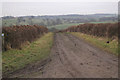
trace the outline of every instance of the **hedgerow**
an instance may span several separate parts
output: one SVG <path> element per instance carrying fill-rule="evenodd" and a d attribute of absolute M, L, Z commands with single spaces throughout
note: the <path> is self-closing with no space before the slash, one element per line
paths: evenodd
<path fill-rule="evenodd" d="M 118 23 L 103 23 L 95 24 L 91 23 L 87 23 L 85 24 L 81 24 L 77 26 L 72 26 L 62 31 L 69 32 L 79 32 L 91 35 L 101 37 L 114 38 L 118 37 Z"/>
<path fill-rule="evenodd" d="M 45 33 L 49 32 L 48 31 L 48 29 L 46 27 L 34 25 L 33 26 L 29 25 L 23 25 L 19 26 L 15 26 L 9 27 L 4 27 L 3 26 L 2 31 L 4 34 L 4 45 L 3 46 L 5 50 L 7 50 L 11 48 L 17 49 L 21 49 L 23 43 L 27 42 L 31 42 L 35 40 L 37 38 L 38 38 Z"/>

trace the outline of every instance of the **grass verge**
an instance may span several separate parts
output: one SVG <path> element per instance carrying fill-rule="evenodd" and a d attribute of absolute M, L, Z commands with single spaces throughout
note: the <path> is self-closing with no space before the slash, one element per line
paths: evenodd
<path fill-rule="evenodd" d="M 108 40 L 109 39 L 97 37 L 85 34 L 78 32 L 71 32 L 71 34 L 80 38 L 82 38 L 88 42 L 104 50 L 114 54 L 117 55 L 118 55 L 118 41 L 116 40 L 110 41 L 110 43 L 106 43 Z"/>
<path fill-rule="evenodd" d="M 50 52 L 53 42 L 53 33 L 48 33 L 46 34 L 40 38 L 35 41 L 31 43 L 27 46 L 26 46 L 21 50 L 19 50 L 13 49 L 2 53 L 2 63 L 3 61 L 2 65 L 3 64 L 2 66 L 3 74 L 8 74 L 12 72 L 22 68 L 26 66 L 28 64 L 30 64 L 43 59 L 47 58 L 49 56 Z"/>

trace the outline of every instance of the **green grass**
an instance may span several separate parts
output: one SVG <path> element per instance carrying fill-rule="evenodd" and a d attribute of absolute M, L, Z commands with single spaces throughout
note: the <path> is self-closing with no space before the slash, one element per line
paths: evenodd
<path fill-rule="evenodd" d="M 107 21 L 105 22 L 88 22 L 91 23 L 97 24 L 100 23 L 115 23 L 117 22 Z"/>
<path fill-rule="evenodd" d="M 104 50 L 114 54 L 117 55 L 118 55 L 118 41 L 116 40 L 110 41 L 109 45 L 108 43 L 106 43 L 108 40 L 109 39 L 97 37 L 85 34 L 78 32 L 72 32 L 71 34 L 80 38 L 82 38 L 88 42 Z"/>
<path fill-rule="evenodd" d="M 15 19 L 6 19 L 4 20 L 3 18 L 2 23 L 3 25 L 8 26 L 15 25 L 17 21 L 16 17 Z M 6 23 L 6 24 L 5 25 L 5 23 Z"/>
<path fill-rule="evenodd" d="M 55 28 L 59 30 L 65 29 L 71 26 L 75 26 L 81 24 L 85 24 L 83 23 L 66 23 L 57 25 L 50 26 L 46 27 L 50 29 L 53 28 Z M 100 23 L 115 23 L 113 22 L 88 22 L 91 23 L 97 24 Z"/>
<path fill-rule="evenodd" d="M 53 42 L 53 33 L 48 33 L 46 34 L 40 38 L 35 41 L 31 43 L 27 46 L 26 46 L 21 50 L 19 50 L 13 49 L 2 53 L 2 57 L 3 67 L 2 67 L 4 75 L 5 74 L 9 74 L 11 72 L 15 71 L 24 67 L 28 64 L 31 64 L 37 61 L 39 61 L 45 59 L 49 56 L 50 52 Z"/>
<path fill-rule="evenodd" d="M 82 23 L 67 23 L 65 24 L 61 24 L 53 26 L 48 26 L 49 30 L 51 28 L 55 28 L 61 30 L 61 29 L 65 29 L 71 26 L 75 26 L 80 24 L 84 24 Z"/>

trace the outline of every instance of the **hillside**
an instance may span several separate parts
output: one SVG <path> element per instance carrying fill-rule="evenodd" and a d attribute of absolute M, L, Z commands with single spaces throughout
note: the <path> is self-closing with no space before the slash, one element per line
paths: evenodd
<path fill-rule="evenodd" d="M 54 15 L 50 16 L 52 15 L 38 16 L 22 16 L 18 17 L 8 16 L 2 17 L 2 24 L 4 27 L 16 25 L 35 25 L 33 24 L 38 25 L 45 26 L 49 28 L 51 28 L 51 26 L 54 26 L 64 24 L 77 24 L 81 23 L 96 22 L 117 22 L 117 15 L 115 14 L 99 14 L 83 15 L 74 14 L 71 14 L 67 15 Z M 59 29 L 65 29 L 63 28 L 56 28 Z"/>

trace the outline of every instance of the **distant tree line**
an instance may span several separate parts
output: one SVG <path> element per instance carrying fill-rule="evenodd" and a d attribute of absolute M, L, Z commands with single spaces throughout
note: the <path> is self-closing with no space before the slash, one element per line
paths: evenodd
<path fill-rule="evenodd" d="M 67 23 L 79 23 L 94 22 L 117 22 L 118 19 L 116 15 L 114 14 L 96 14 L 94 15 L 63 15 L 53 16 L 55 15 L 51 16 L 28 16 L 14 17 L 10 16 L 2 17 L 3 20 L 2 21 L 3 26 L 7 26 L 20 25 L 39 25 L 48 27 L 50 26 L 62 24 Z"/>

